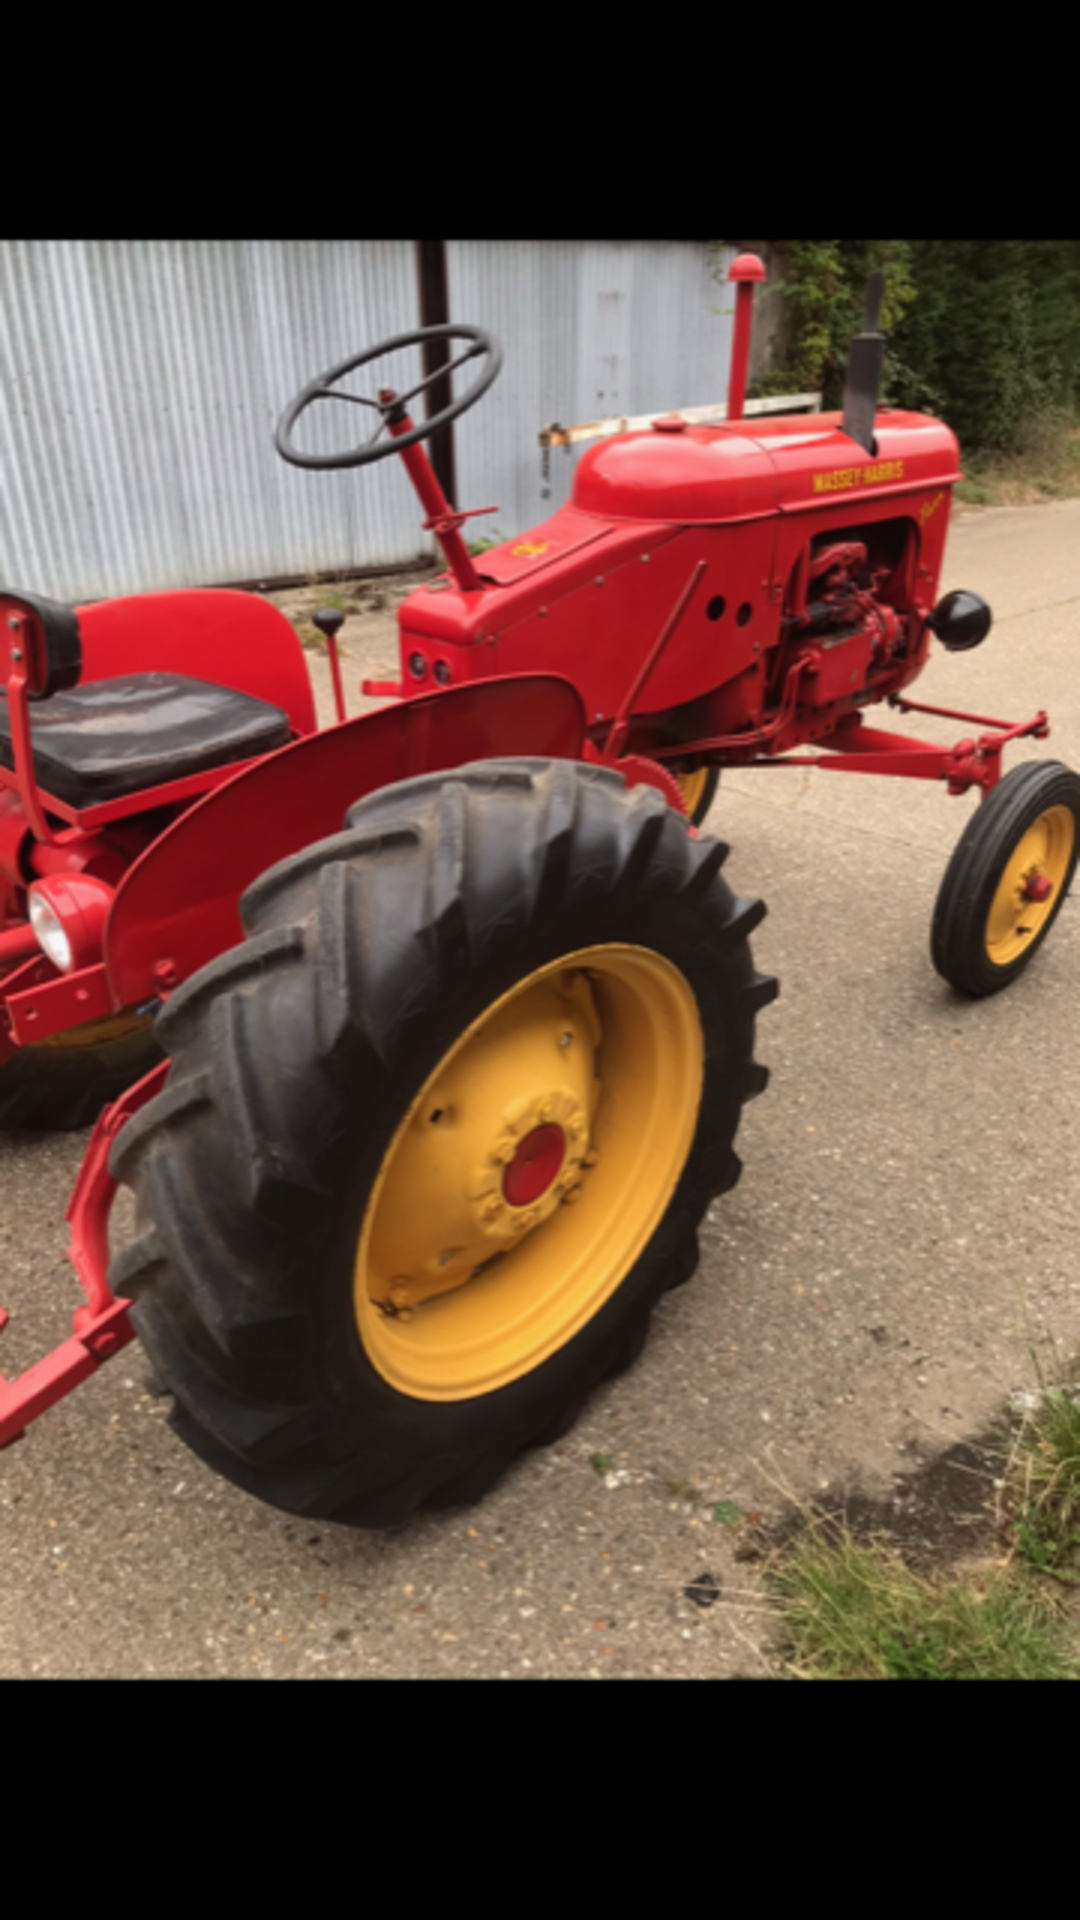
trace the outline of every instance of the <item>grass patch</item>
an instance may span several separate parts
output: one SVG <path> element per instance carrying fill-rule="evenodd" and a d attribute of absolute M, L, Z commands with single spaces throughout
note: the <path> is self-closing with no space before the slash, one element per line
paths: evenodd
<path fill-rule="evenodd" d="M 345 615 L 355 614 L 363 610 L 360 603 L 355 597 L 339 591 L 332 590 L 319 593 L 319 609 L 326 608 L 338 611 Z"/>
<path fill-rule="evenodd" d="M 1080 1390 L 1055 1387 L 1042 1390 L 1018 1430 L 1006 1475 L 1006 1514 L 1016 1553 L 1033 1570 L 1074 1586 L 1080 1586 Z"/>
<path fill-rule="evenodd" d="M 1080 1678 L 1080 1665 L 1063 1643 L 1059 1608 L 1039 1584 L 1002 1569 L 948 1576 L 916 1573 L 892 1547 L 857 1541 L 845 1528 L 812 1526 L 792 1544 L 770 1573 L 769 1583 L 780 1609 L 784 1655 L 789 1672 L 800 1678 L 900 1680 L 1013 1679 L 1039 1680 Z"/>
<path fill-rule="evenodd" d="M 963 460 L 966 478 L 955 487 L 956 500 L 975 505 L 1022 505 L 1080 494 L 1080 424 L 1071 416 L 1053 412 L 1032 417 L 1026 424 L 1016 447 L 1006 452 L 974 452 Z"/>

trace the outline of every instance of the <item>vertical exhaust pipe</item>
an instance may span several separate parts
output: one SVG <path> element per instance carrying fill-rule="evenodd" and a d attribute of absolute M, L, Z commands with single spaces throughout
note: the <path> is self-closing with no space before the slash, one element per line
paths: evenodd
<path fill-rule="evenodd" d="M 878 269 L 869 276 L 866 289 L 862 332 L 854 336 L 850 346 L 846 378 L 842 430 L 872 457 L 876 454 L 874 428 L 882 375 L 885 344 L 885 336 L 878 330 L 884 286 L 884 273 Z"/>
<path fill-rule="evenodd" d="M 741 420 L 743 416 L 751 336 L 751 323 L 754 285 L 765 280 L 766 270 L 763 261 L 755 254 L 743 253 L 734 260 L 728 272 L 728 281 L 737 284 L 735 324 L 730 367 L 727 418 L 729 422 Z"/>

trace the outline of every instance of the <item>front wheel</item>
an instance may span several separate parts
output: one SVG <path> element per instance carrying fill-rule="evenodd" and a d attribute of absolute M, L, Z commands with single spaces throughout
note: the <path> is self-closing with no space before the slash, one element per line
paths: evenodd
<path fill-rule="evenodd" d="M 692 824 L 698 827 L 702 825 L 712 806 L 720 783 L 720 769 L 704 766 L 687 773 L 678 773 L 674 775 L 682 794 L 684 808 Z"/>
<path fill-rule="evenodd" d="M 1008 986 L 1029 963 L 1047 936 L 1069 890 L 1080 849 L 1080 776 L 1058 762 L 1032 762 L 1014 768 L 982 801 L 962 834 L 942 881 L 933 918 L 931 948 L 934 967 L 955 989 L 971 997 L 982 997 Z"/>
<path fill-rule="evenodd" d="M 596 1384 L 636 1357 L 657 1299 L 695 1270 L 698 1224 L 711 1198 L 732 1185 L 740 1168 L 732 1147 L 743 1104 L 766 1080 L 753 1058 L 754 1017 L 776 986 L 754 972 L 746 937 L 765 909 L 734 898 L 718 873 L 726 849 L 691 835 L 657 792 L 578 764 L 522 761 L 477 765 L 387 788 L 351 809 L 347 832 L 272 869 L 243 900 L 247 944 L 203 969 L 172 998 L 158 1024 L 174 1062 L 166 1090 L 126 1127 L 114 1150 L 114 1169 L 135 1188 L 139 1239 L 114 1262 L 113 1284 L 134 1301 L 133 1322 L 175 1401 L 174 1423 L 196 1452 L 229 1478 L 278 1507 L 364 1526 L 398 1524 L 420 1503 L 451 1504 L 481 1496 L 520 1449 L 565 1431 Z"/>

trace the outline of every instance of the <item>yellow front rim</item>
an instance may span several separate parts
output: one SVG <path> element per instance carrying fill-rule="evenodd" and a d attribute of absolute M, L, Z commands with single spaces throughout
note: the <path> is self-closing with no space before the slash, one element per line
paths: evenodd
<path fill-rule="evenodd" d="M 372 1364 L 393 1387 L 420 1400 L 447 1401 L 479 1396 L 527 1375 L 574 1337 L 613 1295 L 660 1225 L 682 1173 L 695 1135 L 704 1077 L 704 1043 L 696 999 L 683 974 L 652 950 L 612 944 L 575 952 L 533 973 L 492 1005 L 445 1056 L 407 1112 L 382 1163 L 361 1230 L 353 1296 L 360 1335 Z"/>
<path fill-rule="evenodd" d="M 1019 841 L 1005 869 L 990 908 L 985 934 L 987 955 L 996 966 L 1009 966 L 1035 942 L 1056 906 L 1068 874 L 1075 841 L 1075 821 L 1072 809 L 1063 805 L 1049 809 L 1038 818 Z"/>
<path fill-rule="evenodd" d="M 675 774 L 675 778 L 683 797 L 683 802 L 687 815 L 691 817 L 705 793 L 709 777 L 709 768 L 701 768 L 692 773 Z"/>

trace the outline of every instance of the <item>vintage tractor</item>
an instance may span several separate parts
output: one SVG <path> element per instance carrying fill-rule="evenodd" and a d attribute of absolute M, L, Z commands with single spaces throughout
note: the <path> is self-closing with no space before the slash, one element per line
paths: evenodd
<path fill-rule="evenodd" d="M 72 1258 L 87 1296 L 68 1341 L 0 1390 L 1 1446 L 138 1333 L 186 1441 L 220 1473 L 278 1507 L 371 1527 L 482 1494 L 516 1452 L 565 1431 L 598 1381 L 634 1360 L 658 1297 L 694 1272 L 700 1217 L 740 1171 L 733 1147 L 743 1103 L 766 1083 L 754 1056 L 755 1016 L 776 991 L 754 968 L 747 939 L 765 909 L 731 894 L 720 872 L 727 848 L 698 831 L 721 766 L 796 764 L 937 779 L 982 798 L 946 873 L 933 922 L 932 957 L 948 981 L 971 996 L 995 991 L 1026 967 L 1060 908 L 1076 866 L 1080 779 L 1055 762 L 999 773 L 1004 746 L 1048 731 L 1045 713 L 1017 725 L 949 713 L 978 731 L 947 748 L 865 726 L 861 709 L 878 701 L 925 713 L 901 696 L 925 663 L 932 635 L 961 650 L 985 637 L 990 611 L 971 593 L 937 594 L 958 446 L 938 420 L 876 407 L 883 344 L 872 282 L 842 414 L 745 422 L 750 306 L 761 263 L 744 255 L 731 270 L 739 291 L 727 421 L 704 428 L 673 416 L 598 446 L 580 460 L 571 502 L 526 536 L 472 558 L 420 443 L 491 385 L 501 352 L 479 329 L 453 326 L 400 337 L 331 369 L 287 409 L 277 449 L 299 466 L 348 468 L 400 453 L 449 565 L 400 609 L 401 672 L 379 712 L 345 720 L 331 614 L 325 615 L 339 721 L 319 733 L 302 655 L 287 621 L 241 592 L 160 593 L 72 609 L 12 591 L 0 595 L 0 958 L 5 1029 L 0 1042 L 0 1124 L 86 1124 L 103 1104 L 69 1208 Z M 407 405 L 431 379 L 372 398 L 339 385 L 355 370 L 433 339 L 461 341 L 479 376 L 445 411 L 414 426 Z M 297 446 L 300 416 L 329 398 L 369 408 L 372 435 L 347 455 Z M 118 1180 L 135 1192 L 136 1238 L 109 1262 L 108 1220 Z"/>

